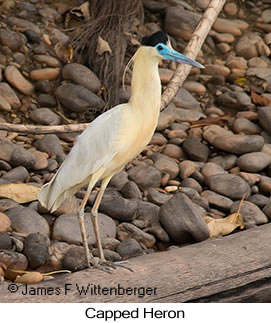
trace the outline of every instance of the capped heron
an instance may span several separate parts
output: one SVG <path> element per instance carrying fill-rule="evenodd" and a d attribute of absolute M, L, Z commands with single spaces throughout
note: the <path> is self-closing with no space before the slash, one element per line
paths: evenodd
<path fill-rule="evenodd" d="M 119 105 L 101 115 L 92 122 L 77 139 L 76 143 L 50 182 L 43 186 L 39 194 L 40 204 L 52 212 L 56 210 L 64 200 L 83 186 L 88 185 L 87 191 L 79 207 L 78 214 L 81 233 L 87 264 L 109 271 L 111 264 L 105 260 L 98 225 L 98 209 L 105 190 L 113 175 L 122 170 L 124 166 L 139 154 L 149 142 L 155 130 L 159 117 L 161 98 L 161 85 L 158 70 L 158 64 L 161 59 L 165 59 L 194 66 L 200 68 L 204 68 L 201 64 L 183 55 L 172 48 L 168 37 L 165 33 L 159 31 L 143 39 L 142 45 L 131 59 L 133 66 L 131 85 L 132 94 L 128 103 Z M 99 261 L 96 261 L 89 251 L 84 221 L 84 209 L 94 185 L 101 179 L 101 186 L 91 211 L 91 216 L 99 254 Z"/>

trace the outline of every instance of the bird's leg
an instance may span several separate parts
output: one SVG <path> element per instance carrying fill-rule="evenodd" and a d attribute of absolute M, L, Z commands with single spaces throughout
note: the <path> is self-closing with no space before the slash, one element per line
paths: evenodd
<path fill-rule="evenodd" d="M 102 246 L 99 227 L 98 220 L 98 210 L 105 190 L 109 182 L 113 175 L 103 179 L 100 190 L 97 196 L 91 212 L 93 226 L 96 238 L 96 242 L 97 244 L 100 261 L 100 264 L 94 266 L 96 267 L 107 272 L 111 273 L 112 269 L 111 268 L 115 269 L 116 267 L 120 267 L 133 271 L 131 268 L 125 266 L 124 262 L 115 263 L 108 261 L 105 260 L 104 254 Z"/>
<path fill-rule="evenodd" d="M 92 189 L 93 185 L 89 184 L 87 191 L 79 207 L 78 215 L 79 217 L 79 222 L 82 239 L 83 245 L 85 252 L 86 259 L 88 267 L 90 267 L 90 264 L 95 265 L 96 263 L 95 259 L 94 258 L 90 253 L 88 245 L 87 237 L 84 220 L 84 212 L 85 206 L 89 197 L 90 193 Z"/>
<path fill-rule="evenodd" d="M 101 240 L 99 227 L 98 220 L 98 211 L 104 192 L 112 176 L 104 178 L 103 180 L 100 189 L 100 190 L 97 196 L 94 204 L 91 211 L 91 217 L 95 234 L 99 255 L 100 260 L 103 262 L 105 261 Z"/>

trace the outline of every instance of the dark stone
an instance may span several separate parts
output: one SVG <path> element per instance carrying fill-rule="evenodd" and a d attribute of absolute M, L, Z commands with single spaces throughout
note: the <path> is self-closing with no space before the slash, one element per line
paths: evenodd
<path fill-rule="evenodd" d="M 192 240 L 201 241 L 209 238 L 210 233 L 207 225 L 204 221 L 202 216 L 205 215 L 205 211 L 192 202 L 186 195 L 180 192 L 176 194 L 167 202 L 162 206 L 161 206 L 159 215 L 161 224 L 174 241 L 178 243 L 185 243 Z"/>
<path fill-rule="evenodd" d="M 131 199 L 142 199 L 142 194 L 135 182 L 131 181 L 128 181 L 123 187 L 121 190 L 122 195 L 126 198 Z"/>
<path fill-rule="evenodd" d="M 236 175 L 228 174 L 218 174 L 209 177 L 207 183 L 211 190 L 219 194 L 226 196 L 231 199 L 235 200 L 240 199 L 244 196 L 249 196 L 250 194 L 250 188 L 247 182 L 245 181 L 240 177 Z"/>
<path fill-rule="evenodd" d="M 172 195 L 162 193 L 157 190 L 153 188 L 149 188 L 151 189 L 148 189 L 148 193 L 147 197 L 148 201 L 157 205 L 160 206 L 162 205 L 169 200 L 172 196 Z"/>
<path fill-rule="evenodd" d="M 96 110 L 101 110 L 105 104 L 103 100 L 95 94 L 90 91 L 84 87 L 80 85 L 66 83 L 62 85 L 57 88 L 55 93 L 57 97 L 61 104 L 62 104 L 68 109 L 73 112 L 79 113 L 84 112 L 92 108 Z"/>
<path fill-rule="evenodd" d="M 31 29 L 28 29 L 24 31 L 24 35 L 25 34 L 27 38 L 30 43 L 34 43 L 39 44 L 41 40 L 40 34 L 35 31 Z"/>
<path fill-rule="evenodd" d="M 112 262 L 120 261 L 122 259 L 120 255 L 116 252 L 111 250 L 105 249 L 103 249 L 105 259 Z M 92 250 L 92 253 L 94 257 L 99 257 L 99 255 L 98 248 L 97 250 L 96 248 Z"/>
<path fill-rule="evenodd" d="M 156 188 L 160 186 L 161 179 L 161 175 L 159 170 L 152 166 L 139 165 L 141 166 L 136 166 L 132 168 L 128 171 L 129 178 L 135 182 L 139 187 L 143 189 L 147 189 L 152 187 Z"/>
<path fill-rule="evenodd" d="M 18 232 L 27 234 L 32 233 L 40 233 L 49 236 L 50 232 L 50 229 L 48 224 L 47 221 L 34 210 L 28 207 L 19 206 L 19 207 L 9 209 L 4 213 L 10 218 L 11 222 L 11 225 L 13 230 Z"/>
<path fill-rule="evenodd" d="M 82 270 L 86 268 L 87 266 L 84 248 L 79 246 L 75 246 L 75 247 L 70 248 L 64 256 L 62 260 L 62 265 L 63 269 L 74 271 Z"/>
<path fill-rule="evenodd" d="M 270 200 L 271 199 L 263 195 L 259 194 L 255 194 L 253 195 L 248 197 L 247 200 L 261 208 L 264 208 L 268 203 L 269 205 Z"/>
<path fill-rule="evenodd" d="M 10 163 L 13 167 L 19 166 L 23 166 L 29 169 L 33 168 L 36 162 L 36 160 L 33 154 L 22 147 L 17 146 L 14 150 L 11 156 Z"/>
<path fill-rule="evenodd" d="M 182 145 L 182 147 L 185 152 L 189 157 L 190 159 L 195 161 L 206 162 L 208 158 L 209 152 L 207 145 L 201 143 L 198 139 L 190 138 L 189 139 L 185 139 Z"/>
<path fill-rule="evenodd" d="M 268 218 L 267 217 L 256 205 L 252 203 L 247 201 L 243 201 L 242 206 L 241 204 L 240 212 L 242 215 L 245 226 L 249 228 L 251 226 L 264 224 L 268 222 Z M 230 210 L 230 214 L 237 212 L 239 208 L 240 204 L 241 201 L 235 201 L 232 206 Z"/>
<path fill-rule="evenodd" d="M 15 168 L 14 168 L 2 176 L 2 179 L 8 180 L 10 182 L 24 182 L 28 180 L 30 176 L 26 168 L 22 166 L 20 166 Z"/>
<path fill-rule="evenodd" d="M 82 244 L 82 238 L 77 214 L 63 214 L 57 218 L 54 224 L 52 236 L 54 240 L 64 241 L 70 244 Z M 108 237 L 115 238 L 116 234 L 116 226 L 113 220 L 108 216 L 104 214 L 99 213 L 98 222 L 100 229 L 101 240 Z M 85 227 L 89 245 L 94 245 L 96 241 L 95 235 L 92 222 L 89 213 L 85 213 Z"/>
<path fill-rule="evenodd" d="M 53 86 L 51 82 L 47 80 L 40 80 L 35 83 L 35 89 L 40 92 L 47 93 L 48 93 L 52 92 L 53 88 Z"/>
<path fill-rule="evenodd" d="M 56 135 L 52 134 L 46 134 L 42 139 L 38 139 L 34 144 L 37 149 L 41 151 L 46 152 L 50 155 L 55 155 L 57 159 L 58 162 L 62 162 L 65 158 L 66 156 L 64 152 L 63 147 L 61 146 L 59 138 Z"/>
<path fill-rule="evenodd" d="M 37 98 L 37 102 L 39 103 L 40 107 L 55 107 L 57 103 L 56 102 L 55 98 L 52 96 L 48 94 L 40 94 Z"/>
<path fill-rule="evenodd" d="M 48 248 L 50 243 L 50 241 L 47 236 L 43 235 L 39 233 L 32 233 L 27 236 L 24 242 L 24 248 L 23 252 L 26 257 L 27 257 L 29 264 L 29 266 L 33 269 L 35 269 L 47 263 L 49 256 Z"/>
<path fill-rule="evenodd" d="M 107 190 L 103 196 L 99 210 L 103 213 L 107 214 L 108 215 L 112 218 L 121 221 L 131 221 L 135 218 L 137 209 L 138 209 L 138 205 L 137 200 L 132 200 L 123 198 L 118 192 L 114 191 Z"/>
<path fill-rule="evenodd" d="M 4 249 L 7 250 L 12 248 L 12 239 L 11 239 L 9 234 L 6 232 L 0 232 L 0 249 Z"/>
<path fill-rule="evenodd" d="M 134 257 L 138 256 L 143 255 L 143 251 L 140 245 L 135 239 L 131 238 L 130 238 L 121 242 L 117 248 L 117 251 L 123 259 L 131 258 Z"/>

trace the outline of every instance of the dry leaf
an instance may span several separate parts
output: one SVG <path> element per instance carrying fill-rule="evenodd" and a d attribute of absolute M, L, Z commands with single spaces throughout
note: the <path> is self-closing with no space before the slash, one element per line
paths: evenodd
<path fill-rule="evenodd" d="M 248 80 L 246 79 L 248 78 L 240 77 L 236 79 L 235 82 L 237 85 L 242 86 L 246 84 Z"/>
<path fill-rule="evenodd" d="M 40 189 L 38 187 L 22 183 L 13 183 L 9 184 L 4 184 L 0 185 L 0 197 L 8 198 L 13 200 L 19 203 L 23 203 L 30 202 L 36 200 L 37 200 Z"/>
<path fill-rule="evenodd" d="M 90 19 L 89 7 L 89 3 L 88 1 L 84 3 L 80 6 L 80 8 L 82 13 L 86 22 L 87 21 Z"/>
<path fill-rule="evenodd" d="M 20 283 L 27 284 L 39 282 L 39 281 L 43 280 L 43 275 L 39 272 L 30 272 L 25 274 L 24 274 L 21 276 L 17 276 L 14 282 L 16 283 Z"/>
<path fill-rule="evenodd" d="M 243 219 L 242 221 L 242 216 L 240 213 L 236 212 L 223 219 L 215 219 L 211 217 L 205 216 L 204 219 L 208 226 L 210 233 L 210 238 L 221 236 L 223 236 L 229 234 L 233 231 L 238 227 L 242 229 L 244 228 Z"/>
<path fill-rule="evenodd" d="M 257 105 L 266 106 L 270 106 L 271 104 L 271 100 L 268 98 L 262 95 L 258 95 L 256 92 L 251 89 L 251 98 L 254 104 L 255 103 Z"/>
<path fill-rule="evenodd" d="M 79 7 L 75 7 L 70 10 L 70 13 L 80 18 L 84 18 L 85 21 L 88 21 L 90 18 L 89 9 L 89 5 L 88 1 L 86 2 L 85 2 L 81 5 Z"/>
<path fill-rule="evenodd" d="M 107 41 L 106 41 L 99 36 L 97 42 L 97 47 L 96 51 L 98 55 L 102 55 L 104 52 L 108 52 L 111 53 L 112 51 Z"/>
<path fill-rule="evenodd" d="M 53 45 L 52 44 L 52 43 L 48 34 L 43 34 L 42 37 L 45 43 L 49 46 Z"/>
<path fill-rule="evenodd" d="M 73 50 L 71 45 L 64 45 L 60 42 L 55 45 L 55 52 L 57 56 L 62 62 L 67 63 L 71 63 L 73 56 Z"/>

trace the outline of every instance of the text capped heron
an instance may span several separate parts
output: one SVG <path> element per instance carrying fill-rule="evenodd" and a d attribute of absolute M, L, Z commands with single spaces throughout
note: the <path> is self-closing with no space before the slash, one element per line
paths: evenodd
<path fill-rule="evenodd" d="M 65 199 L 87 183 L 89 185 L 78 211 L 81 234 L 88 266 L 92 265 L 104 269 L 108 269 L 109 264 L 104 257 L 98 225 L 98 209 L 105 190 L 112 176 L 118 172 L 129 162 L 139 154 L 149 142 L 155 130 L 159 117 L 161 98 L 161 85 L 158 70 L 158 64 L 161 59 L 167 59 L 201 68 L 204 68 L 201 64 L 187 57 L 172 49 L 168 36 L 164 32 L 159 31 L 144 39 L 142 46 L 138 49 L 132 59 L 134 65 L 131 84 L 132 94 L 128 103 L 119 105 L 101 115 L 90 124 L 79 137 L 77 141 L 55 175 L 50 182 L 43 186 L 39 194 L 39 201 L 47 210 L 55 211 Z M 91 211 L 91 215 L 99 254 L 100 261 L 97 263 L 89 251 L 84 221 L 84 209 L 91 191 L 98 180 L 102 180 L 101 187 Z"/>

